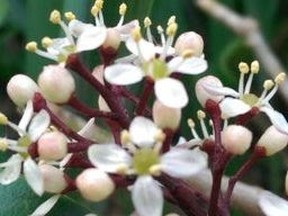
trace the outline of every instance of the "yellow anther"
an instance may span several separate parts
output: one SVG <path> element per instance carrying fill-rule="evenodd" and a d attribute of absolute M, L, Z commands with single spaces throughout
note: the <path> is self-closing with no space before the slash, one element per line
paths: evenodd
<path fill-rule="evenodd" d="M 156 132 L 155 137 L 155 141 L 158 142 L 162 143 L 165 139 L 166 137 L 165 133 L 160 129 Z"/>
<path fill-rule="evenodd" d="M 251 70 L 251 73 L 257 74 L 258 73 L 260 68 L 259 63 L 256 59 L 255 62 L 254 60 L 251 64 L 251 68 L 250 66 Z"/>
<path fill-rule="evenodd" d="M 127 174 L 128 170 L 128 166 L 125 164 L 119 164 L 116 170 L 116 174 L 117 173 L 121 175 L 123 175 Z"/>
<path fill-rule="evenodd" d="M 122 16 L 124 16 L 127 10 L 127 5 L 124 3 L 122 3 L 119 7 L 119 14 Z"/>
<path fill-rule="evenodd" d="M 274 80 L 276 84 L 280 84 L 281 83 L 285 80 L 286 76 L 287 75 L 283 72 L 279 74 L 278 74 Z"/>
<path fill-rule="evenodd" d="M 8 124 L 9 121 L 8 120 L 7 116 L 2 113 L 0 113 L 0 124 L 4 125 Z"/>
<path fill-rule="evenodd" d="M 61 15 L 59 11 L 57 10 L 53 10 L 50 15 L 50 19 L 49 20 L 54 24 L 59 24 L 61 20 Z"/>
<path fill-rule="evenodd" d="M 130 141 L 130 135 L 128 131 L 126 130 L 124 130 L 122 131 L 120 137 L 121 135 L 121 143 L 124 145 L 128 144 Z"/>
<path fill-rule="evenodd" d="M 197 116 L 199 120 L 204 119 L 206 116 L 205 112 L 201 111 L 203 110 L 198 110 L 197 112 Z"/>
<path fill-rule="evenodd" d="M 94 5 L 91 9 L 91 11 L 90 11 L 93 16 L 97 16 L 100 10 L 98 7 Z"/>
<path fill-rule="evenodd" d="M 140 41 L 142 37 L 141 33 L 140 29 L 141 30 L 139 26 L 135 27 L 132 31 L 132 38 L 133 38 L 135 42 L 139 42 Z"/>
<path fill-rule="evenodd" d="M 25 47 L 26 50 L 30 52 L 35 52 L 38 48 L 37 47 L 37 43 L 34 41 L 30 41 L 32 42 L 28 42 Z"/>
<path fill-rule="evenodd" d="M 190 117 L 187 121 L 187 123 L 190 128 L 194 128 L 195 127 L 195 123 Z"/>
<path fill-rule="evenodd" d="M 43 37 L 41 41 L 42 47 L 47 48 L 52 45 L 53 42 L 51 38 L 49 37 L 44 37 L 44 39 Z"/>
<path fill-rule="evenodd" d="M 160 176 L 161 174 L 161 165 L 159 164 L 155 164 L 157 165 L 152 165 L 149 169 L 149 173 L 154 176 Z"/>
<path fill-rule="evenodd" d="M 0 139 L 0 151 L 6 151 L 8 147 L 8 144 L 6 139 Z"/>
<path fill-rule="evenodd" d="M 100 11 L 103 7 L 104 1 L 102 0 L 96 0 L 94 5 L 100 9 Z"/>
<path fill-rule="evenodd" d="M 173 22 L 175 23 L 172 23 L 169 25 L 168 26 L 166 29 L 166 34 L 169 36 L 174 36 L 176 34 L 178 26 L 177 23 Z"/>
<path fill-rule="evenodd" d="M 76 19 L 76 17 L 74 13 L 70 11 L 68 13 L 67 11 L 64 15 L 68 22 L 69 21 L 70 22 L 71 21 L 75 19 Z"/>
<path fill-rule="evenodd" d="M 184 59 L 192 57 L 194 53 L 192 49 L 187 49 L 183 51 L 182 54 L 181 54 Z"/>
<path fill-rule="evenodd" d="M 151 26 L 152 23 L 149 17 L 145 17 L 144 22 L 144 27 L 146 28 L 150 26 Z"/>
<path fill-rule="evenodd" d="M 167 26 L 171 26 L 170 25 L 176 22 L 176 16 L 171 16 L 168 21 L 167 24 Z"/>
<path fill-rule="evenodd" d="M 238 66 L 240 72 L 246 74 L 249 72 L 249 68 L 248 64 L 244 62 L 240 62 Z"/>
<path fill-rule="evenodd" d="M 165 31 L 163 29 L 162 26 L 158 25 L 157 28 L 158 33 L 161 34 Z"/>
<path fill-rule="evenodd" d="M 271 88 L 275 85 L 274 84 L 273 80 L 266 80 L 263 85 L 263 88 L 268 91 L 271 89 L 273 89 Z"/>

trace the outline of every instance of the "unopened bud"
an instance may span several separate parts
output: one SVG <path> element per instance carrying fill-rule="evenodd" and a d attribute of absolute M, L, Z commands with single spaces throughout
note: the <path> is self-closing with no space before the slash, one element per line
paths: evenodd
<path fill-rule="evenodd" d="M 249 148 L 251 144 L 252 138 L 252 133 L 246 128 L 242 126 L 238 125 L 230 125 L 226 127 L 222 133 L 222 144 L 225 149 L 230 153 L 236 155 L 240 155 L 246 152 Z"/>
<path fill-rule="evenodd" d="M 49 132 L 45 133 L 39 138 L 38 143 L 38 153 L 40 158 L 44 160 L 59 160 L 64 158 L 67 154 L 67 137 L 62 133 L 58 131 L 52 131 L 54 132 Z"/>
<path fill-rule="evenodd" d="M 65 103 L 68 101 L 75 90 L 75 82 L 73 77 L 70 72 L 66 69 L 59 65 L 48 65 L 50 66 L 45 66 L 42 72 L 39 76 L 38 79 L 38 83 L 42 93 L 45 98 L 46 99 L 51 102 L 60 104 Z"/>
<path fill-rule="evenodd" d="M 179 126 L 181 119 L 181 109 L 168 107 L 162 104 L 160 101 L 156 100 L 153 106 L 153 111 L 152 109 L 153 115 L 153 120 L 157 126 L 163 129 L 168 128 L 174 130 L 176 130 Z"/>
<path fill-rule="evenodd" d="M 223 85 L 222 83 L 217 77 L 209 75 L 210 76 L 206 76 L 198 80 L 195 86 L 195 90 L 196 96 L 201 105 L 204 107 L 208 99 L 212 100 L 218 103 L 219 102 L 225 97 L 222 95 L 213 94 L 212 90 L 210 91 L 207 89 L 209 88 L 213 89 L 214 86 L 216 88 L 223 87 Z"/>
<path fill-rule="evenodd" d="M 11 78 L 6 87 L 7 93 L 10 98 L 14 103 L 15 104 L 20 107 L 24 107 L 28 101 L 32 99 L 35 93 L 40 91 L 39 88 L 35 82 L 29 77 L 25 75 L 21 74 L 17 74 Z"/>
<path fill-rule="evenodd" d="M 46 164 L 44 164 L 39 166 L 44 182 L 44 189 L 46 192 L 53 193 L 60 193 L 67 187 L 67 183 L 65 179 L 64 172 L 59 169 L 56 168 L 56 167 Z"/>
<path fill-rule="evenodd" d="M 190 53 L 192 50 L 193 55 L 199 57 L 203 54 L 204 44 L 202 37 L 198 34 L 196 32 L 190 31 L 191 32 L 186 32 L 180 35 L 177 39 L 175 43 L 175 50 L 178 55 L 183 55 L 183 54 L 186 50 L 190 50 Z"/>
<path fill-rule="evenodd" d="M 110 195 L 111 195 L 115 188 L 115 184 L 114 183 L 109 176 L 109 175 L 102 171 L 98 169 L 92 168 L 90 168 L 85 170 L 77 177 L 76 181 L 76 185 L 80 192 L 83 197 L 88 200 L 96 202 L 101 201 L 105 199 Z"/>
<path fill-rule="evenodd" d="M 113 50 L 117 50 L 119 48 L 121 40 L 120 35 L 120 33 L 114 28 L 108 28 L 107 31 L 107 35 L 105 40 L 103 44 L 102 45 L 102 46 L 104 49 L 109 47 L 115 49 Z"/>
<path fill-rule="evenodd" d="M 269 127 L 260 138 L 256 145 L 262 147 L 266 150 L 266 156 L 270 156 L 280 151 L 286 147 L 288 143 L 288 135 L 285 134 L 278 131 L 273 125 Z"/>

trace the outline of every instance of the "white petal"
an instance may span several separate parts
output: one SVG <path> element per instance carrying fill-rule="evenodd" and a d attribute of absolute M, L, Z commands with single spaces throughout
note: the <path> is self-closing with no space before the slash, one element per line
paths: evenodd
<path fill-rule="evenodd" d="M 21 170 L 22 157 L 18 154 L 14 154 L 9 158 L 7 162 L 0 164 L 0 167 L 4 167 L 4 171 L 3 169 L 0 173 L 0 184 L 7 185 L 15 181 L 19 178 Z"/>
<path fill-rule="evenodd" d="M 94 166 L 107 172 L 116 173 L 119 167 L 119 166 L 124 164 L 128 166 L 129 167 L 131 163 L 131 157 L 124 149 L 119 146 L 115 144 L 95 144 L 91 146 L 90 146 L 88 150 L 88 157 L 90 161 Z"/>
<path fill-rule="evenodd" d="M 195 139 L 192 139 L 188 141 L 180 143 L 175 146 L 177 148 L 185 148 L 187 149 L 198 146 L 201 146 L 204 140 L 197 138 L 193 138 Z"/>
<path fill-rule="evenodd" d="M 173 71 L 171 72 L 177 72 L 185 74 L 194 75 L 199 74 L 207 70 L 208 66 L 206 59 L 193 57 L 191 58 L 183 59 L 183 57 L 176 57 L 172 59 L 168 64 L 169 69 Z"/>
<path fill-rule="evenodd" d="M 164 105 L 173 108 L 182 108 L 186 106 L 188 102 L 188 96 L 184 86 L 181 82 L 175 79 L 169 78 L 166 78 L 156 81 L 154 88 L 155 88 L 155 93 L 158 100 Z"/>
<path fill-rule="evenodd" d="M 154 122 L 149 119 L 139 116 L 134 118 L 130 125 L 129 130 L 130 137 L 133 143 L 140 147 L 151 147 L 154 145 L 155 141 L 155 136 L 157 131 L 158 131 L 157 127 L 154 123 Z"/>
<path fill-rule="evenodd" d="M 21 130 L 26 131 L 26 129 L 33 115 L 33 105 L 31 100 L 30 99 L 27 103 L 25 110 L 21 119 L 18 125 L 18 126 Z"/>
<path fill-rule="evenodd" d="M 131 31 L 136 27 L 139 26 L 139 21 L 137 20 L 134 20 L 130 21 L 130 22 L 118 27 L 115 27 L 115 29 L 119 31 L 120 35 L 122 41 L 126 41 L 129 37 L 131 35 Z"/>
<path fill-rule="evenodd" d="M 43 216 L 47 214 L 54 206 L 57 202 L 59 200 L 60 196 L 58 193 L 57 195 L 55 195 L 51 197 L 39 206 L 38 207 L 30 216 Z"/>
<path fill-rule="evenodd" d="M 269 118 L 272 123 L 276 128 L 279 131 L 288 135 L 288 124 L 284 116 L 279 112 L 271 108 L 267 107 L 260 107 L 260 111 L 264 112 Z"/>
<path fill-rule="evenodd" d="M 78 134 L 84 137 L 86 137 L 91 131 L 89 130 L 92 130 L 95 122 L 95 118 L 90 118 L 89 120 L 80 131 L 77 132 Z"/>
<path fill-rule="evenodd" d="M 209 93 L 213 95 L 220 96 L 232 96 L 236 98 L 237 98 L 241 95 L 238 92 L 231 88 L 219 86 L 208 84 L 203 82 L 202 85 L 205 90 Z"/>
<path fill-rule="evenodd" d="M 156 53 L 161 55 L 164 51 L 164 47 L 162 46 L 155 46 L 155 51 Z M 167 56 L 172 55 L 176 54 L 175 53 L 175 48 L 174 48 L 170 46 L 166 52 L 166 54 Z"/>
<path fill-rule="evenodd" d="M 86 30 L 89 28 L 93 28 L 94 26 L 95 25 L 85 23 L 75 19 L 71 21 L 70 21 L 68 25 L 70 32 L 74 35 L 72 36 L 78 37 Z"/>
<path fill-rule="evenodd" d="M 40 112 L 35 115 L 31 121 L 31 122 L 28 129 L 28 133 L 30 137 L 31 141 L 35 142 L 46 130 L 49 127 L 50 123 L 50 117 L 48 113 L 44 110 L 41 110 Z"/>
<path fill-rule="evenodd" d="M 164 200 L 163 199 L 163 195 L 162 191 L 160 187 L 154 179 L 150 176 L 139 176 L 133 186 L 132 191 L 132 200 L 135 208 L 137 212 L 140 216 L 161 216 L 162 214 L 163 204 Z"/>
<path fill-rule="evenodd" d="M 77 52 L 79 52 L 96 49 L 97 48 L 101 46 L 104 42 L 106 38 L 107 34 L 107 32 L 106 28 L 96 27 L 91 28 L 85 29 L 85 30 L 79 37 L 77 41 L 77 45 L 76 46 Z"/>
<path fill-rule="evenodd" d="M 68 39 L 69 38 L 57 38 L 52 40 L 52 44 L 47 48 L 47 52 L 52 55 L 54 56 L 58 56 L 59 55 L 63 52 L 66 52 L 65 49 L 66 48 L 72 45 Z"/>
<path fill-rule="evenodd" d="M 269 192 L 262 192 L 260 195 L 259 203 L 258 204 L 263 213 L 267 216 L 287 216 L 288 214 L 288 202 L 285 200 Z"/>
<path fill-rule="evenodd" d="M 220 105 L 221 113 L 222 111 L 222 116 L 225 118 L 235 117 L 235 116 L 243 114 L 249 111 L 251 108 L 249 105 L 238 99 L 230 98 L 226 98 L 218 105 Z"/>
<path fill-rule="evenodd" d="M 195 149 L 191 150 L 178 148 L 173 148 L 168 152 L 164 154 L 161 158 L 161 165 L 163 171 L 168 174 L 174 177 L 183 178 L 189 177 L 196 174 L 197 173 L 203 169 L 207 167 L 207 158 L 205 154 L 201 151 L 199 149 Z"/>
<path fill-rule="evenodd" d="M 130 64 L 116 64 L 106 68 L 104 72 L 104 76 L 107 81 L 112 84 L 119 85 L 127 85 L 136 83 L 142 80 L 143 76 L 143 74 L 142 70 L 138 67 L 134 66 Z"/>
<path fill-rule="evenodd" d="M 141 54 L 145 61 L 148 61 L 154 58 L 155 56 L 155 48 L 154 44 L 151 43 L 143 39 L 141 39 L 138 43 L 140 44 L 136 45 L 138 44 L 131 38 L 129 38 L 126 42 L 126 46 L 129 51 L 134 54 L 138 56 L 140 56 L 139 53 L 137 46 L 138 46 L 139 46 L 140 50 L 140 54 Z"/>
<path fill-rule="evenodd" d="M 27 158 L 24 162 L 23 168 L 24 170 L 24 175 L 28 184 L 37 195 L 41 196 L 44 192 L 44 182 L 39 168 L 35 161 L 30 158 Z"/>

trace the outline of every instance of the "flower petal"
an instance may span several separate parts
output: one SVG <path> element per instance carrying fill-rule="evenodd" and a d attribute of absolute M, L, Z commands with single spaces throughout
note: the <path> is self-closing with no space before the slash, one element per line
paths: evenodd
<path fill-rule="evenodd" d="M 126 42 L 126 46 L 129 51 L 134 54 L 138 56 L 142 55 L 141 56 L 145 59 L 143 60 L 148 61 L 154 58 L 155 56 L 155 52 L 156 52 L 154 44 L 147 41 L 143 39 L 142 39 L 138 42 L 138 46 L 137 43 L 130 37 Z M 139 55 L 139 50 L 140 48 L 140 53 Z M 139 49 L 138 48 L 139 45 Z"/>
<path fill-rule="evenodd" d="M 86 30 L 88 30 L 90 28 L 94 28 L 94 25 L 92 24 L 88 24 L 80 21 L 76 19 L 75 19 L 71 21 L 70 21 L 68 25 L 69 31 L 74 35 L 72 36 L 78 37 Z"/>
<path fill-rule="evenodd" d="M 115 27 L 115 29 L 119 31 L 121 40 L 124 41 L 126 41 L 129 37 L 131 35 L 131 31 L 136 27 L 139 26 L 139 21 L 137 20 L 133 20 L 123 25 Z"/>
<path fill-rule="evenodd" d="M 77 132 L 78 134 L 84 137 L 87 137 L 89 133 L 90 133 L 93 128 L 95 122 L 95 118 L 90 118 L 88 122 L 84 125 L 82 129 Z"/>
<path fill-rule="evenodd" d="M 37 195 L 41 196 L 44 192 L 44 182 L 42 176 L 42 175 L 38 166 L 35 162 L 35 161 L 30 158 L 28 158 L 24 161 L 24 165 L 23 167 L 24 171 L 24 175 L 28 184 Z"/>
<path fill-rule="evenodd" d="M 134 118 L 130 125 L 129 130 L 130 137 L 133 143 L 135 144 L 139 147 L 151 147 L 154 145 L 155 141 L 155 136 L 157 131 L 158 131 L 157 127 L 154 123 L 154 122 L 149 119 L 139 116 Z"/>
<path fill-rule="evenodd" d="M 48 47 L 47 48 L 47 52 L 52 55 L 54 56 L 58 56 L 59 55 L 63 52 L 68 52 L 64 49 L 66 49 L 70 46 L 73 46 L 73 43 L 72 45 L 68 38 L 57 38 L 52 40 L 52 44 Z"/>
<path fill-rule="evenodd" d="M 238 99 L 230 98 L 226 98 L 219 104 L 222 113 L 222 117 L 226 118 L 235 117 L 235 116 L 243 114 L 247 112 L 251 109 L 251 107 L 242 101 Z"/>
<path fill-rule="evenodd" d="M 129 167 L 131 163 L 131 157 L 124 149 L 119 146 L 115 144 L 95 144 L 91 146 L 90 146 L 88 150 L 88 157 L 90 161 L 94 166 L 107 172 L 116 173 L 120 165 L 126 164 Z"/>
<path fill-rule="evenodd" d="M 96 49 L 97 48 L 101 46 L 104 42 L 106 40 L 107 32 L 106 28 L 100 27 L 95 27 L 86 29 L 85 30 L 78 38 L 76 48 L 77 52 L 79 52 Z"/>
<path fill-rule="evenodd" d="M 35 115 L 32 119 L 28 129 L 28 133 L 30 137 L 31 141 L 35 142 L 46 130 L 50 124 L 50 117 L 48 113 L 44 110 L 41 110 L 40 112 Z"/>
<path fill-rule="evenodd" d="M 204 140 L 197 138 L 193 138 L 195 139 L 192 139 L 188 141 L 177 144 L 176 145 L 175 147 L 177 148 L 181 148 L 188 149 L 195 147 L 200 146 L 203 144 Z"/>
<path fill-rule="evenodd" d="M 203 82 L 202 85 L 205 90 L 209 93 L 213 95 L 220 96 L 232 96 L 237 98 L 241 95 L 238 92 L 231 88 L 227 87 L 219 86 L 208 84 Z"/>
<path fill-rule="evenodd" d="M 133 186 L 132 191 L 132 200 L 135 208 L 137 212 L 140 216 L 160 216 L 162 215 L 163 203 L 164 202 L 163 198 L 163 194 L 161 189 L 157 182 L 150 176 L 139 176 Z"/>
<path fill-rule="evenodd" d="M 154 88 L 155 88 L 155 93 L 158 100 L 164 105 L 173 108 L 182 108 L 186 106 L 188 102 L 188 96 L 184 86 L 181 82 L 175 79 L 169 78 L 166 78 L 156 81 Z"/>
<path fill-rule="evenodd" d="M 41 216 L 39 215 L 43 216 L 47 214 L 54 206 L 57 202 L 59 200 L 60 196 L 58 193 L 57 195 L 55 195 L 51 197 L 39 206 L 38 207 L 30 216 Z"/>
<path fill-rule="evenodd" d="M 21 170 L 22 157 L 18 154 L 14 154 L 9 158 L 7 162 L 0 164 L 0 168 L 3 167 L 4 167 L 4 171 L 3 169 L 0 173 L 0 184 L 7 185 L 15 181 L 19 178 Z"/>
<path fill-rule="evenodd" d="M 279 112 L 271 108 L 267 107 L 260 107 L 260 111 L 264 112 L 269 118 L 270 120 L 277 130 L 288 135 L 288 124 L 284 116 Z"/>
<path fill-rule="evenodd" d="M 127 85 L 136 83 L 142 80 L 143 76 L 143 73 L 141 69 L 140 68 L 130 64 L 116 64 L 106 68 L 104 72 L 104 76 L 107 81 L 112 84 L 119 85 Z"/>
<path fill-rule="evenodd" d="M 30 99 L 27 103 L 25 110 L 21 119 L 18 125 L 18 126 L 21 130 L 26 131 L 26 129 L 33 115 L 33 105 L 31 100 Z"/>
<path fill-rule="evenodd" d="M 174 177 L 183 178 L 189 177 L 197 173 L 203 169 L 207 167 L 207 157 L 201 150 L 197 149 L 191 150 L 179 148 L 173 148 L 168 152 L 164 154 L 161 158 L 161 165 L 163 171 L 170 175 Z"/>
<path fill-rule="evenodd" d="M 263 213 L 267 216 L 287 216 L 288 210 L 288 202 L 285 200 L 269 192 L 265 192 L 267 191 L 260 193 L 260 198 L 258 204 Z"/>
<path fill-rule="evenodd" d="M 207 70 L 208 66 L 207 62 L 205 59 L 201 58 L 197 58 L 195 57 L 183 59 L 183 57 L 178 57 L 180 56 L 173 58 L 168 64 L 169 69 L 173 72 L 177 72 L 185 74 L 194 75 L 199 74 Z"/>

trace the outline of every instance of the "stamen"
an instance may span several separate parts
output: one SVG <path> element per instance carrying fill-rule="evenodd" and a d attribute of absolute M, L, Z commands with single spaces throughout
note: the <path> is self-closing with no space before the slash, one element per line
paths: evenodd
<path fill-rule="evenodd" d="M 132 30 L 131 35 L 133 39 L 136 43 L 137 51 L 138 51 L 138 55 L 142 62 L 144 61 L 144 59 L 140 46 L 139 41 L 142 39 L 141 30 L 139 26 L 136 27 Z"/>
<path fill-rule="evenodd" d="M 200 139 L 199 135 L 198 134 L 195 129 L 195 125 L 194 121 L 190 118 L 187 120 L 187 123 L 190 128 L 192 135 L 195 139 Z"/>
<path fill-rule="evenodd" d="M 157 27 L 158 34 L 159 34 L 161 38 L 161 42 L 162 46 L 164 46 L 166 42 L 166 41 L 163 28 L 159 25 Z"/>
<path fill-rule="evenodd" d="M 166 34 L 168 37 L 166 42 L 164 46 L 164 48 L 161 54 L 160 59 L 164 60 L 166 58 L 168 50 L 172 45 L 174 40 L 174 37 L 177 31 L 178 26 L 177 23 L 171 21 L 171 23 L 166 29 Z M 168 22 L 169 24 L 169 21 Z"/>
<path fill-rule="evenodd" d="M 283 72 L 279 74 L 278 74 L 275 79 L 274 78 L 275 83 L 279 85 L 280 83 L 281 85 L 282 81 L 283 83 L 286 77 L 286 74 Z"/>
<path fill-rule="evenodd" d="M 198 110 L 200 111 L 197 111 L 197 115 L 200 122 L 201 127 L 203 135 L 206 139 L 210 137 L 209 136 L 204 120 L 205 117 L 206 119 L 206 115 L 202 110 Z"/>
<path fill-rule="evenodd" d="M 152 165 L 149 169 L 149 173 L 153 176 L 160 176 L 161 175 L 162 167 L 160 164 L 155 164 L 157 165 Z"/>
<path fill-rule="evenodd" d="M 48 47 L 52 45 L 53 41 L 50 37 L 44 37 L 44 39 L 43 37 L 41 41 L 42 47 L 47 49 Z"/>
<path fill-rule="evenodd" d="M 120 137 L 122 146 L 129 150 L 129 152 L 133 153 L 137 150 L 136 146 L 131 143 L 130 135 L 128 130 L 123 130 L 121 133 Z"/>
<path fill-rule="evenodd" d="M 37 44 L 37 42 L 33 41 L 29 42 L 28 42 L 25 47 L 26 50 L 30 52 L 34 52 L 38 49 Z"/>
<path fill-rule="evenodd" d="M 123 25 L 124 19 L 127 9 L 127 5 L 124 3 L 122 3 L 119 7 L 120 20 L 119 21 L 117 25 L 117 27 L 119 27 Z"/>
<path fill-rule="evenodd" d="M 274 82 L 271 80 L 266 80 L 263 85 L 264 90 L 263 91 L 259 99 L 259 101 L 262 101 L 266 95 L 267 95 L 268 91 L 272 89 L 274 85 Z"/>
<path fill-rule="evenodd" d="M 146 32 L 147 38 L 149 42 L 153 43 L 153 39 L 150 26 L 152 25 L 152 23 L 149 17 L 145 17 L 144 22 L 144 27 L 146 28 Z"/>
<path fill-rule="evenodd" d="M 61 20 L 61 15 L 59 11 L 58 10 L 54 10 L 50 13 L 50 17 L 49 20 L 54 24 L 59 24 Z"/>
<path fill-rule="evenodd" d="M 185 49 L 182 53 L 181 55 L 184 59 L 191 58 L 192 57 L 194 53 L 192 49 Z"/>
<path fill-rule="evenodd" d="M 119 164 L 117 168 L 116 173 L 120 175 L 126 175 L 127 174 L 129 169 L 127 165 L 125 164 Z"/>
<path fill-rule="evenodd" d="M 249 76 L 248 80 L 246 84 L 244 94 L 249 94 L 251 87 L 253 79 L 254 74 L 257 74 L 259 71 L 259 62 L 257 61 L 253 61 L 251 64 L 250 70 L 251 72 Z M 245 70 L 247 70 L 246 68 Z"/>
<path fill-rule="evenodd" d="M 76 17 L 74 13 L 70 11 L 68 13 L 67 11 L 64 15 L 68 22 L 72 21 L 72 20 L 76 19 Z"/>
<path fill-rule="evenodd" d="M 3 152 L 7 150 L 8 148 L 8 144 L 6 139 L 2 138 L 0 140 L 0 151 L 4 151 Z"/>
<path fill-rule="evenodd" d="M 174 16 L 172 16 L 168 19 L 167 26 L 168 26 L 176 22 L 176 16 L 172 15 Z"/>
<path fill-rule="evenodd" d="M 98 16 L 100 9 L 95 5 L 93 6 L 92 7 L 90 13 L 91 11 L 91 13 L 94 17 L 96 26 L 100 26 L 100 21 L 98 17 Z"/>
<path fill-rule="evenodd" d="M 9 121 L 7 117 L 7 116 L 2 113 L 0 113 L 0 124 L 3 125 L 7 125 Z"/>
<path fill-rule="evenodd" d="M 60 21 L 59 24 L 63 30 L 67 38 L 72 45 L 75 45 L 74 39 L 67 25 L 62 21 Z"/>
<path fill-rule="evenodd" d="M 255 74 L 257 74 L 258 73 L 260 68 L 259 64 L 260 63 L 256 60 L 252 62 L 250 68 L 251 68 L 251 72 Z"/>
<path fill-rule="evenodd" d="M 239 84 L 238 91 L 241 97 L 244 93 L 244 79 L 245 73 L 246 75 L 249 71 L 249 68 L 247 64 L 248 63 L 242 62 L 240 62 L 238 66 L 240 73 Z"/>

